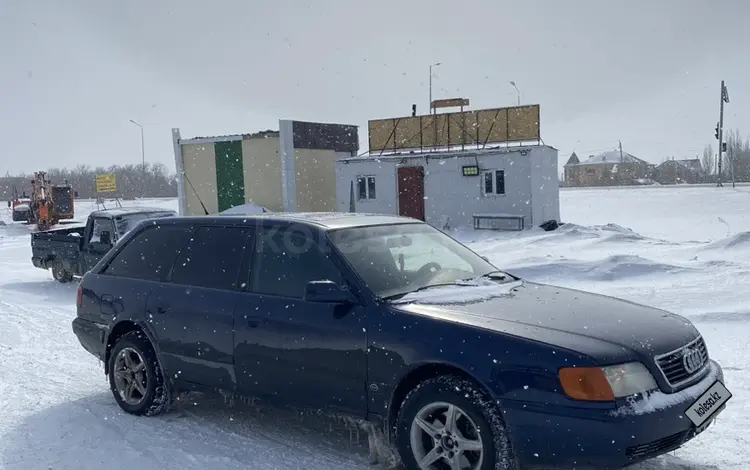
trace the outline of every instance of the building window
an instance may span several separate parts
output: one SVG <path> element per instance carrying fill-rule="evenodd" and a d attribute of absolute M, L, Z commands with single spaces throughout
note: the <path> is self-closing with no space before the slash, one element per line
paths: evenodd
<path fill-rule="evenodd" d="M 505 195 L 505 179 L 504 170 L 491 170 L 483 172 L 483 194 L 488 195 L 492 194 L 501 195 Z"/>
<path fill-rule="evenodd" d="M 358 176 L 357 179 L 358 200 L 369 199 L 376 199 L 376 191 L 375 176 Z"/>

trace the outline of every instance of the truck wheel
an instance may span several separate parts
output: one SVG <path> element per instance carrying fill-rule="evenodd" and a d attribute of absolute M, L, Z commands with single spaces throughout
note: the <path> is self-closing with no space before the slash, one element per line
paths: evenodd
<path fill-rule="evenodd" d="M 73 278 L 72 274 L 65 270 L 64 266 L 61 260 L 55 260 L 52 266 L 52 274 L 54 279 L 61 283 L 65 283 L 70 282 Z"/>
<path fill-rule="evenodd" d="M 493 400 L 473 382 L 456 376 L 441 376 L 424 381 L 407 395 L 398 413 L 396 432 L 396 444 L 403 463 L 408 470 L 421 470 L 446 468 L 468 470 L 516 470 L 517 466 L 501 414 Z"/>
<path fill-rule="evenodd" d="M 126 334 L 119 339 L 112 349 L 107 369 L 112 392 L 117 403 L 125 412 L 136 415 L 153 416 L 166 412 L 171 404 L 171 397 L 153 348 L 143 333 L 139 331 L 134 331 Z"/>

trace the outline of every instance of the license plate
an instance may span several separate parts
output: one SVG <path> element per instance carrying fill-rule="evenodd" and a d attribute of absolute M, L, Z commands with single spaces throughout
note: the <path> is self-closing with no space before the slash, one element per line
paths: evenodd
<path fill-rule="evenodd" d="M 692 422 L 695 426 L 699 428 L 714 416 L 732 396 L 731 392 L 718 380 L 712 385 L 686 410 L 685 414 Z"/>

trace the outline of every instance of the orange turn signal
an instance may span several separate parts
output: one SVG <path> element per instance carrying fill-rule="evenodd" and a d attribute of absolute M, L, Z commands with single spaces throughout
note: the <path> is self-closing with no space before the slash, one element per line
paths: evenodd
<path fill-rule="evenodd" d="M 571 399 L 583 401 L 595 401 L 602 402 L 615 400 L 615 396 L 607 378 L 602 369 L 597 367 L 575 367 L 571 368 L 563 368 L 559 370 L 559 377 L 564 393 Z"/>

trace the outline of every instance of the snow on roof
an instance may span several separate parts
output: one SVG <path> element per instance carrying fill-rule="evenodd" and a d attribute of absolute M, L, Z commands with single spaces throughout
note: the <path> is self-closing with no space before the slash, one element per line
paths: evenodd
<path fill-rule="evenodd" d="M 607 164 L 635 163 L 642 164 L 647 164 L 649 163 L 636 157 L 626 152 L 615 149 L 610 151 L 603 152 L 599 154 L 590 156 L 588 159 L 582 162 L 578 163 L 578 165 Z"/>
<path fill-rule="evenodd" d="M 670 165 L 678 165 L 695 172 L 699 172 L 703 171 L 702 163 L 701 163 L 700 159 L 684 159 L 682 160 L 667 160 L 661 163 L 658 167 L 662 167 Z"/>
<path fill-rule="evenodd" d="M 701 160 L 696 158 L 697 159 L 689 159 L 679 160 L 679 164 L 680 163 L 690 169 L 697 171 L 701 171 L 703 169 L 702 165 Z"/>

